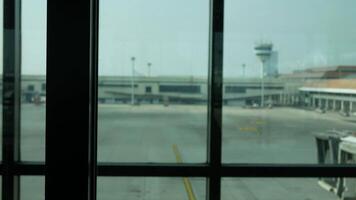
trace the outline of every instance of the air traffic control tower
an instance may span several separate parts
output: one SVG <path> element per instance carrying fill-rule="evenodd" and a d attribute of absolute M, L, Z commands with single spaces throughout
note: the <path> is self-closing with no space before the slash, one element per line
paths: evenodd
<path fill-rule="evenodd" d="M 258 58 L 260 59 L 261 63 L 261 99 L 260 106 L 263 107 L 265 106 L 264 97 L 265 99 L 264 88 L 264 84 L 265 70 L 267 62 L 270 58 L 272 53 L 273 45 L 272 43 L 262 43 L 264 42 L 257 44 L 254 49 L 255 49 L 255 53 Z"/>
<path fill-rule="evenodd" d="M 279 76 L 278 75 L 278 52 L 273 50 L 273 44 L 271 43 L 261 42 L 256 45 L 254 49 L 255 49 L 256 56 L 259 58 L 262 64 L 263 76 L 271 78 Z"/>
<path fill-rule="evenodd" d="M 272 54 L 273 44 L 271 43 L 260 43 L 256 45 L 254 49 L 255 49 L 255 53 L 257 57 L 258 57 L 262 64 L 261 71 L 261 76 L 264 77 L 265 75 L 265 70 L 267 62 L 268 61 L 269 61 Z"/>

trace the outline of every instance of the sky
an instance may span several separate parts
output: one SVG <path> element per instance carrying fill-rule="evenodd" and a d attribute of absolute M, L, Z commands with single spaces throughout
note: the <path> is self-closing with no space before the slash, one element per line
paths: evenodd
<path fill-rule="evenodd" d="M 260 61 L 255 57 L 254 47 L 257 41 L 270 41 L 279 55 L 278 69 L 282 73 L 288 73 L 300 69 L 336 65 L 356 65 L 356 20 L 354 16 L 356 4 L 356 0 L 300 0 L 296 1 L 288 0 L 225 0 L 224 69 L 224 76 L 242 76 L 242 64 L 246 64 L 246 77 L 258 77 L 260 73 Z M 207 76 L 208 72 L 209 40 L 209 0 L 100 0 L 99 48 L 99 75 L 131 75 L 132 57 L 136 58 L 134 66 L 137 75 L 148 75 L 147 62 L 152 63 L 151 72 L 152 76 L 166 75 Z M 22 74 L 45 74 L 46 55 L 46 0 L 22 0 L 22 43 L 23 47 L 22 58 Z M 71 67 L 69 61 L 67 67 Z"/>

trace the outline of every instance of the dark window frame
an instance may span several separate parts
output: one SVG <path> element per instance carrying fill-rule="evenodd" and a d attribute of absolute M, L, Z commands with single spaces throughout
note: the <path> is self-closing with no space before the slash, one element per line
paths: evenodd
<path fill-rule="evenodd" d="M 224 0 L 210 0 L 210 37 L 209 74 L 208 89 L 209 93 L 208 114 L 208 162 L 204 164 L 175 164 L 159 163 L 155 164 L 141 163 L 97 163 L 96 159 L 98 75 L 98 0 L 79 0 L 70 3 L 62 1 L 48 0 L 48 9 L 47 78 L 46 155 L 46 162 L 20 162 L 20 105 L 21 87 L 20 83 L 21 55 L 21 28 L 20 24 L 21 0 L 4 0 L 4 52 L 3 95 L 3 159 L 0 165 L 0 174 L 2 178 L 2 200 L 19 200 L 19 182 L 20 176 L 46 176 L 46 200 L 63 199 L 60 194 L 69 194 L 76 199 L 96 199 L 96 176 L 165 177 L 202 177 L 207 178 L 207 200 L 221 200 L 221 178 L 226 177 L 356 177 L 356 166 L 346 165 L 284 164 L 222 164 L 222 103 L 224 12 Z M 62 103 L 72 99 L 74 94 L 82 103 L 89 99 L 89 108 L 86 104 L 73 114 L 76 118 L 88 119 L 76 124 L 71 124 L 70 119 L 64 121 L 74 126 L 70 131 L 79 131 L 78 136 L 72 137 L 59 136 L 59 131 L 53 121 L 58 120 L 60 116 L 68 115 L 69 111 Z M 76 51 L 75 61 L 78 66 L 72 75 L 66 76 L 67 83 L 63 85 L 62 75 L 68 73 L 68 69 L 59 66 L 62 62 L 56 63 L 60 59 Z M 66 152 L 73 152 L 72 156 L 63 156 L 58 160 L 59 148 L 67 147 Z M 66 91 L 64 98 L 55 99 L 57 90 Z M 74 89 L 68 90 L 64 87 L 71 86 L 79 83 Z M 72 48 L 65 48 L 65 44 L 72 44 Z M 80 170 L 85 171 L 79 176 L 75 176 Z M 75 190 L 69 188 L 76 184 Z M 72 140 L 79 142 L 75 146 Z M 59 107 L 53 111 L 55 105 Z M 69 35 L 67 29 L 71 30 Z"/>

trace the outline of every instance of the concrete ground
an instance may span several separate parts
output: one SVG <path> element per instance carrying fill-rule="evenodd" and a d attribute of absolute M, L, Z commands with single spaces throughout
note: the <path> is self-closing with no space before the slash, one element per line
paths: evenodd
<path fill-rule="evenodd" d="M 337 200 L 338 198 L 334 195 L 320 188 L 317 184 L 315 179 L 299 178 L 272 178 L 245 178 L 241 179 L 233 178 L 225 178 L 222 183 L 222 200 L 287 200 Z"/>
<path fill-rule="evenodd" d="M 207 111 L 206 106 L 173 105 L 166 107 L 159 105 L 143 105 L 134 107 L 127 105 L 99 105 L 99 141 L 98 158 L 100 162 L 177 162 L 172 145 L 177 144 L 183 161 L 191 163 L 201 163 L 206 161 L 207 121 Z M 247 109 L 225 106 L 223 120 L 223 161 L 229 163 L 316 163 L 316 150 L 313 132 L 324 131 L 332 129 L 340 129 L 355 130 L 356 125 L 352 118 L 346 118 L 334 113 L 321 114 L 316 112 L 292 108 L 277 108 L 261 110 L 257 109 Z M 223 180 L 222 188 L 224 200 L 236 200 L 293 199 L 297 200 L 338 199 L 334 195 L 321 189 L 317 184 L 317 179 L 264 179 L 260 178 L 248 179 L 233 178 Z M 126 199 L 124 200 L 188 199 L 182 178 L 98 178 L 98 199 L 103 200 Z M 44 106 L 23 105 L 22 112 L 22 160 L 44 161 L 44 126 L 45 110 Z M 23 182 L 22 199 L 42 199 L 44 188 L 43 179 L 27 177 Z M 197 199 L 205 199 L 205 179 L 189 179 Z"/>

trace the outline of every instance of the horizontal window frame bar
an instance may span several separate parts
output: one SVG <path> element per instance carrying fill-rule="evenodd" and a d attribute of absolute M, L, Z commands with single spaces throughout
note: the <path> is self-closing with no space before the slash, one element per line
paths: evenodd
<path fill-rule="evenodd" d="M 356 177 L 356 165 L 337 165 L 333 164 L 327 165 L 301 164 L 284 164 L 280 165 L 276 164 L 260 165 L 253 165 L 249 164 L 241 165 L 231 164 L 227 164 L 222 166 L 221 177 L 256 177 L 287 178 L 291 178 L 296 177 L 300 178 L 319 177 Z"/>
<path fill-rule="evenodd" d="M 209 166 L 205 164 L 164 164 L 166 165 L 158 164 L 121 164 L 117 165 L 109 164 L 99 164 L 97 170 L 98 176 L 129 176 L 127 177 L 133 176 L 140 177 L 144 176 L 161 177 L 209 177 Z"/>
<path fill-rule="evenodd" d="M 44 163 L 42 162 L 18 162 L 13 165 L 7 170 L 4 164 L 2 163 L 0 163 L 0 175 L 8 174 L 15 175 L 24 175 L 39 176 L 43 176 L 46 174 L 45 169 L 46 167 Z"/>
<path fill-rule="evenodd" d="M 112 163 L 100 163 L 97 167 L 98 177 L 204 177 L 208 178 L 216 175 L 223 178 L 234 177 L 248 177 L 253 178 L 266 177 L 275 178 L 290 178 L 297 177 L 301 178 L 318 177 L 356 177 L 356 165 L 336 165 L 332 164 L 328 165 L 300 164 L 225 164 L 221 166 L 221 172 L 216 172 L 213 167 L 212 167 L 207 164 L 183 164 L 139 163 L 128 163 L 124 164 Z M 0 163 L 0 175 L 2 175 L 10 173 L 14 175 L 25 176 L 46 176 L 46 165 L 42 162 L 20 162 L 11 167 L 11 171 L 6 171 L 4 165 Z"/>
<path fill-rule="evenodd" d="M 328 165 L 302 164 L 223 164 L 219 173 L 214 168 L 208 164 L 143 164 L 137 164 L 129 163 L 125 164 L 105 163 L 100 163 L 98 166 L 98 176 L 116 176 L 123 177 L 138 176 L 179 177 L 183 176 L 196 177 L 206 177 L 208 178 L 213 176 L 226 177 L 249 177 L 253 178 L 264 177 L 286 177 L 284 178 L 301 177 L 356 177 L 356 165 L 338 165 L 332 164 Z"/>

